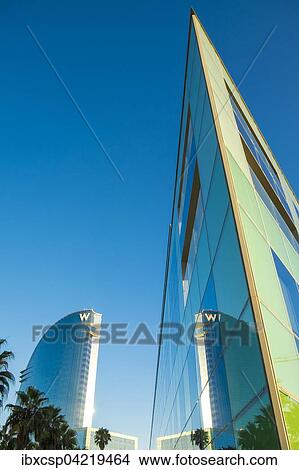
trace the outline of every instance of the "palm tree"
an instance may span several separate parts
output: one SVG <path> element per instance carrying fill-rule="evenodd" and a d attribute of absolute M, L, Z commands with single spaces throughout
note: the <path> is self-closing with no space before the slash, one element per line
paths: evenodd
<path fill-rule="evenodd" d="M 12 450 L 16 448 L 16 441 L 15 437 L 10 435 L 7 429 L 6 425 L 4 425 L 0 431 L 0 449 L 3 450 Z"/>
<path fill-rule="evenodd" d="M 10 360 L 14 358 L 13 352 L 4 350 L 0 355 L 0 406 L 2 409 L 4 398 L 6 398 L 8 394 L 10 384 L 14 382 L 14 377 L 12 373 L 8 371 L 8 364 Z M 7 343 L 4 339 L 0 339 L 0 349 Z"/>
<path fill-rule="evenodd" d="M 40 429 L 38 433 L 38 440 L 40 449 L 45 450 L 52 450 L 57 448 L 59 444 L 60 436 L 58 432 L 61 422 L 63 418 L 60 413 L 60 409 L 52 406 L 47 406 L 44 411 L 43 424 L 43 429 Z"/>
<path fill-rule="evenodd" d="M 66 421 L 63 422 L 65 423 L 61 423 L 59 430 L 59 432 L 61 437 L 60 441 L 61 443 L 61 449 L 64 450 L 74 450 L 78 448 L 77 440 L 75 431 L 69 427 Z"/>
<path fill-rule="evenodd" d="M 26 391 L 17 392 L 17 403 L 6 406 L 10 410 L 10 414 L 0 434 L 0 448 L 11 449 L 23 449 L 30 450 L 34 449 L 49 450 L 72 450 L 77 448 L 76 433 L 69 426 L 59 408 L 47 404 L 48 400 L 43 393 L 33 387 L 29 387 Z"/>
<path fill-rule="evenodd" d="M 46 404 L 48 400 L 42 392 L 33 387 L 28 387 L 27 392 L 21 391 L 17 392 L 17 404 L 10 404 L 5 407 L 11 412 L 6 423 L 6 429 L 11 438 L 14 439 L 15 443 L 16 449 L 27 449 L 31 442 L 37 442 L 44 425 L 44 413 L 47 408 Z"/>
<path fill-rule="evenodd" d="M 102 450 L 104 450 L 107 445 L 111 440 L 111 436 L 108 430 L 108 429 L 101 427 L 103 428 L 99 428 L 95 433 L 95 435 L 94 440 L 96 445 Z"/>
<path fill-rule="evenodd" d="M 43 428 L 40 433 L 38 437 L 39 444 L 39 448 L 45 450 L 72 450 L 77 448 L 76 432 L 70 428 L 63 415 L 61 415 L 61 410 L 58 408 L 52 406 L 48 406 L 44 411 L 44 419 Z"/>
<path fill-rule="evenodd" d="M 261 408 L 261 412 L 259 415 L 255 416 L 253 420 L 248 422 L 244 429 L 241 429 L 238 434 L 238 445 L 241 449 L 246 450 L 250 450 L 279 449 L 279 445 L 278 440 L 276 429 L 274 422 L 272 407 L 269 405 Z"/>
<path fill-rule="evenodd" d="M 207 446 L 209 443 L 209 437 L 208 432 L 201 428 L 200 428 L 193 431 L 191 433 L 191 440 L 192 444 L 194 444 L 199 447 L 200 450 L 204 450 Z"/>

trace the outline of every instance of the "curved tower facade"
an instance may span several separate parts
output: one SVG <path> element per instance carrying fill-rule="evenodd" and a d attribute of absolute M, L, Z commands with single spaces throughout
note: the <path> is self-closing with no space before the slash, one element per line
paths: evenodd
<path fill-rule="evenodd" d="M 29 386 L 33 386 L 46 394 L 50 404 L 60 408 L 71 428 L 91 427 L 94 403 L 99 344 L 99 333 L 101 322 L 101 314 L 97 313 L 92 309 L 87 309 L 67 315 L 50 327 L 43 335 L 33 353 L 26 369 L 22 372 L 21 381 L 21 391 L 26 390 Z"/>

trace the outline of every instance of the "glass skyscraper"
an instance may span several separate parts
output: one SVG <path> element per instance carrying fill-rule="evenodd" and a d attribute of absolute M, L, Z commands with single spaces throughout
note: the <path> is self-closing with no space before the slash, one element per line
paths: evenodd
<path fill-rule="evenodd" d="M 26 369 L 22 371 L 21 380 L 21 390 L 25 391 L 29 386 L 33 386 L 45 394 L 50 404 L 60 408 L 70 427 L 75 428 L 91 427 L 94 403 L 99 344 L 99 332 L 102 316 L 91 309 L 88 309 L 69 314 L 47 329 L 35 349 Z"/>
<path fill-rule="evenodd" d="M 151 448 L 194 448 L 194 434 L 202 432 L 206 437 L 205 448 L 220 449 L 299 449 L 299 319 L 298 286 L 299 275 L 298 244 L 299 213 L 297 200 L 268 145 L 214 47 L 193 10 L 190 16 L 189 36 L 174 197 L 168 244 L 162 312 L 162 325 L 173 323 L 183 325 L 185 333 L 182 344 L 172 341 L 161 341 L 159 348 L 150 442 Z"/>

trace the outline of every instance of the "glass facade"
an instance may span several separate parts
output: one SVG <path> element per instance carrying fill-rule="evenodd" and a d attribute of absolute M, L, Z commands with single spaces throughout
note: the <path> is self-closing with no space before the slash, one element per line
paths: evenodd
<path fill-rule="evenodd" d="M 33 386 L 44 393 L 48 399 L 50 404 L 60 408 L 70 427 L 79 428 L 92 425 L 92 421 L 99 345 L 99 330 L 101 322 L 101 315 L 92 310 L 83 310 L 66 316 L 46 330 L 35 349 L 26 369 L 22 372 L 21 381 L 21 390 L 25 391 L 29 386 Z"/>
<path fill-rule="evenodd" d="M 296 199 L 223 64 L 194 13 L 191 13 L 188 50 L 173 208 L 169 235 L 162 314 L 162 325 L 179 322 L 184 328 L 184 339 L 180 344 L 162 340 L 159 346 L 155 392 L 150 441 L 150 448 L 171 449 L 194 449 L 194 434 L 205 433 L 205 449 L 265 449 L 298 448 L 299 420 L 295 426 L 291 411 L 299 414 L 298 295 L 298 207 Z"/>

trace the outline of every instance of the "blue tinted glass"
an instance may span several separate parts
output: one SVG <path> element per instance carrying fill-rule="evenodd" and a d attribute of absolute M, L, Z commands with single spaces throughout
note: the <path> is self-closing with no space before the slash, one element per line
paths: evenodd
<path fill-rule="evenodd" d="M 21 385 L 21 390 L 25 391 L 29 386 L 33 386 L 45 394 L 50 404 L 60 408 L 70 426 L 74 428 L 80 428 L 84 426 L 91 426 L 92 420 L 92 409 L 93 405 L 89 399 L 93 397 L 94 389 L 89 389 L 89 396 L 86 392 L 91 373 L 95 373 L 92 367 L 96 367 L 98 344 L 88 333 L 80 315 L 85 312 L 76 312 L 65 317 L 50 327 L 39 342 L 32 355 L 27 368 L 30 372 Z M 99 315 L 91 311 L 88 318 L 91 325 L 98 325 Z M 91 354 L 95 359 L 91 362 Z"/>
<path fill-rule="evenodd" d="M 205 221 L 204 220 L 202 227 L 200 238 L 198 245 L 197 258 L 196 257 L 197 273 L 199 282 L 199 286 L 201 297 L 204 295 L 205 290 L 211 267 L 211 262 L 208 243 L 206 227 Z"/>
<path fill-rule="evenodd" d="M 219 152 L 217 152 L 211 182 L 206 208 L 206 221 L 211 258 L 213 259 L 219 239 L 229 202 L 226 181 L 223 169 L 222 159 Z"/>
<path fill-rule="evenodd" d="M 240 432 L 254 424 L 255 415 L 262 415 L 262 406 L 267 404 L 268 390 L 259 343 L 248 295 L 248 290 L 234 220 L 232 215 L 228 191 L 208 96 L 202 73 L 192 90 L 194 79 L 194 73 L 190 81 L 190 68 L 188 65 L 183 117 L 190 108 L 189 142 L 185 162 L 187 166 L 197 148 L 197 161 L 200 183 L 200 188 L 196 211 L 192 204 L 190 221 L 194 219 L 193 232 L 189 231 L 188 215 L 194 168 L 190 164 L 190 175 L 184 174 L 181 202 L 172 219 L 174 249 L 170 251 L 170 261 L 166 268 L 165 322 L 179 319 L 184 328 L 191 327 L 191 337 L 185 338 L 182 346 L 169 341 L 161 345 L 153 419 L 153 433 L 152 448 L 156 443 L 159 449 L 196 449 L 195 444 L 191 442 L 192 433 L 201 428 L 206 430 L 213 449 L 243 447 L 240 441 Z M 279 194 L 280 189 L 259 150 L 244 129 L 247 144 L 264 170 L 266 176 L 271 179 Z M 189 251 L 182 251 L 187 222 Z M 194 329 L 196 329 L 196 338 L 202 336 L 203 342 L 198 344 L 191 341 L 194 337 Z M 269 428 L 276 437 L 274 420 Z M 203 318 L 212 323 L 212 328 L 203 322 Z M 192 62 L 198 49 L 192 49 Z M 187 126 L 183 121 L 182 137 Z M 272 202 L 268 207 L 275 213 Z M 185 141 L 181 136 L 180 149 Z M 196 110 L 194 115 L 194 104 L 197 99 Z M 176 186 L 180 187 L 180 175 Z M 219 310 L 226 311 L 221 316 Z M 232 339 L 227 342 L 227 336 Z"/>
<path fill-rule="evenodd" d="M 230 209 L 227 214 L 223 227 L 219 243 L 215 257 L 213 268 L 218 309 L 223 312 L 238 319 L 248 298 L 248 292 L 247 283 L 245 278 L 243 264 L 240 253 L 239 244 L 236 232 L 235 224 L 231 209 Z"/>
<path fill-rule="evenodd" d="M 214 128 L 211 128 L 198 147 L 197 154 L 198 162 L 200 170 L 200 176 L 204 206 L 207 199 L 214 165 L 215 156 L 218 148 L 217 140 Z"/>
<path fill-rule="evenodd" d="M 212 272 L 209 277 L 209 278 L 205 291 L 201 305 L 201 310 L 217 310 L 217 303 L 215 287 L 213 276 Z"/>
<path fill-rule="evenodd" d="M 293 331 L 297 335 L 296 342 L 298 350 L 299 352 L 299 296 L 298 285 L 293 277 L 286 268 L 275 253 L 272 251 L 273 256 L 277 272 L 281 286 L 286 306 L 292 327 Z"/>
<path fill-rule="evenodd" d="M 192 139 L 193 134 L 192 133 L 192 127 L 190 122 L 189 124 L 188 131 L 188 135 L 186 136 L 187 142 L 184 157 L 182 163 L 182 167 L 181 169 L 178 187 L 179 187 L 181 191 L 179 204 L 179 224 L 181 227 L 181 223 L 182 215 L 184 210 L 184 206 L 186 195 L 186 188 L 188 180 L 188 173 L 189 165 L 188 161 L 190 157 L 189 154 L 190 154 L 190 150 Z"/>
<path fill-rule="evenodd" d="M 292 245 L 297 252 L 298 250 L 298 243 L 291 231 L 274 204 L 258 179 L 254 172 L 250 169 L 251 174 L 254 186 L 259 195 L 270 212 L 279 225 L 281 229 Z"/>
<path fill-rule="evenodd" d="M 274 422 L 275 422 L 269 395 L 265 390 L 262 391 L 254 397 L 250 404 L 237 418 L 234 423 L 234 426 L 237 437 L 237 447 L 240 449 L 256 450 L 271 449 L 279 449 L 279 442 Z"/>
<path fill-rule="evenodd" d="M 186 181 L 185 195 L 183 203 L 183 211 L 181 219 L 181 248 L 183 247 L 185 235 L 186 226 L 188 218 L 188 214 L 189 210 L 192 187 L 193 182 L 196 159 L 195 155 L 196 151 L 195 146 L 194 139 L 193 137 L 188 158 L 186 157 L 185 175 Z"/>
<path fill-rule="evenodd" d="M 243 116 L 235 102 L 233 98 L 230 95 L 230 99 L 236 118 L 236 120 L 239 131 L 251 152 L 259 164 L 268 180 L 285 209 L 290 217 L 291 219 L 292 217 L 289 206 L 285 197 L 283 189 L 279 180 L 273 169 L 272 169 L 268 160 L 260 146 L 248 126 Z"/>

